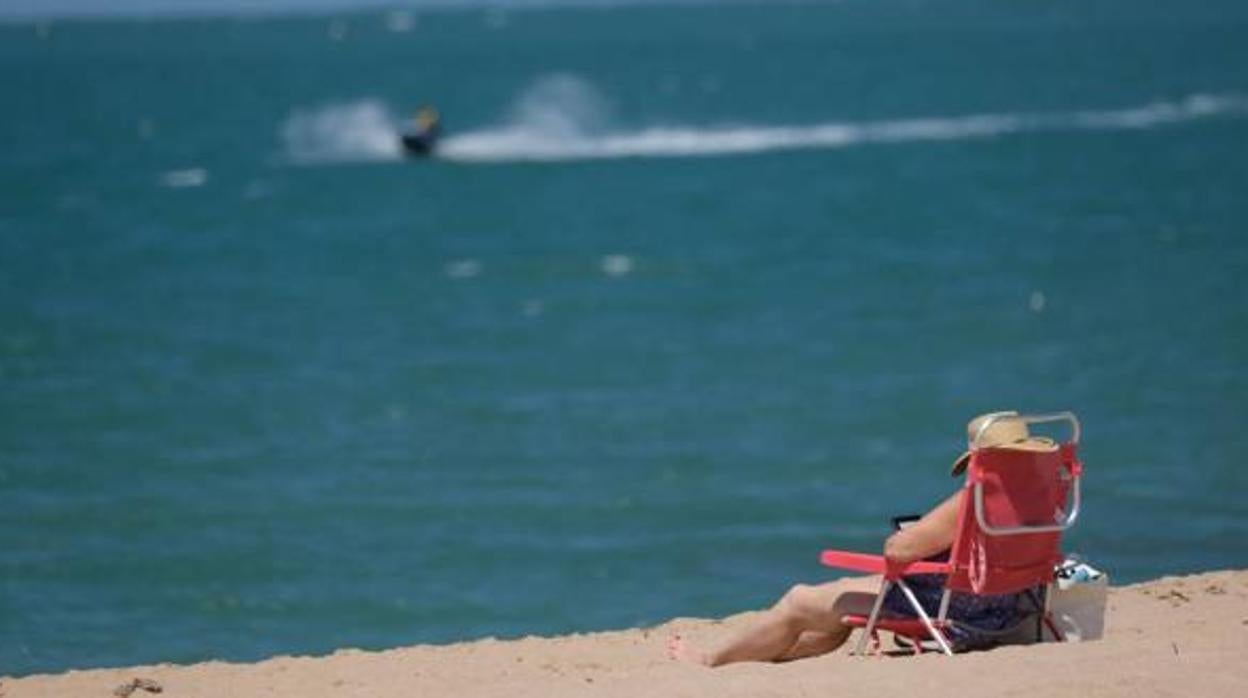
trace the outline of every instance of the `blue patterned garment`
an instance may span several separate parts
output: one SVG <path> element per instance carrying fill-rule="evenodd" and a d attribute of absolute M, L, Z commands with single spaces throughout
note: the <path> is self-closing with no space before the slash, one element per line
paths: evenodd
<path fill-rule="evenodd" d="M 992 634 L 1014 627 L 1024 618 L 1021 594 L 989 595 L 974 595 L 954 591 L 951 596 L 947 617 L 952 623 L 948 633 L 956 650 L 980 649 L 993 645 L 997 638 Z M 925 574 L 908 576 L 904 578 L 926 613 L 934 619 L 938 613 L 945 582 L 945 575 Z M 900 588 L 894 584 L 885 596 L 883 608 L 894 615 L 910 618 L 918 616 Z"/>

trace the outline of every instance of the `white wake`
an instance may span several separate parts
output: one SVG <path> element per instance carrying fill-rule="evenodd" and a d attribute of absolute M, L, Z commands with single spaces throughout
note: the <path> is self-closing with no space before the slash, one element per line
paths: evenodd
<path fill-rule="evenodd" d="M 1162 100 L 1125 108 L 1042 113 L 1007 113 L 940 116 L 857 122 L 833 122 L 785 126 L 747 125 L 703 126 L 677 125 L 630 129 L 611 126 L 608 101 L 585 81 L 569 74 L 543 77 L 521 93 L 496 126 L 456 133 L 453 119 L 446 127 L 451 133 L 437 146 L 438 159 L 484 163 L 602 159 L 718 156 L 788 150 L 839 148 L 875 144 L 982 139 L 1026 133 L 1099 130 L 1110 131 L 1145 129 L 1214 117 L 1248 116 L 1248 97 L 1236 94 L 1198 94 L 1171 101 Z M 294 113 L 282 127 L 288 156 L 297 163 L 390 160 L 400 159 L 399 122 L 379 100 L 367 100 Z"/>
<path fill-rule="evenodd" d="M 586 94 L 594 97 L 591 89 L 583 85 L 576 89 L 532 91 L 521 98 L 521 106 L 500 126 L 460 134 L 446 139 L 439 150 L 440 158 L 472 162 L 547 161 L 644 157 L 688 157 L 744 154 L 770 151 L 845 147 L 870 144 L 981 139 L 1020 133 L 1055 131 L 1144 129 L 1221 115 L 1248 115 L 1248 98 L 1235 95 L 1193 95 L 1177 101 L 1161 101 L 1120 109 L 1043 113 L 1009 113 L 854 122 L 832 122 L 795 126 L 662 126 L 633 130 L 614 130 L 603 126 L 604 118 L 595 110 L 594 120 L 581 120 Z M 538 94 L 554 98 L 534 103 Z"/>

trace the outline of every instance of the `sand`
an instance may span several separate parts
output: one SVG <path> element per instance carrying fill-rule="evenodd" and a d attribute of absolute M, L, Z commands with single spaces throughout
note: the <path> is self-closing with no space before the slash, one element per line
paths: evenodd
<path fill-rule="evenodd" d="M 710 643 L 751 621 L 749 613 L 721 620 L 678 619 L 654 628 L 547 638 L 531 637 L 509 641 L 488 640 L 445 646 L 418 646 L 378 652 L 342 650 L 326 657 L 278 657 L 251 664 L 212 662 L 183 666 L 169 664 L 0 679 L 0 696 L 7 698 L 65 697 L 74 696 L 108 698 L 140 678 L 169 698 L 213 698 L 257 696 L 408 698 L 429 696 L 535 698 L 578 696 L 635 698 L 697 696 L 856 696 L 887 695 L 1030 696 L 1248 696 L 1248 570 L 1165 578 L 1110 590 L 1105 638 L 1094 642 L 1013 646 L 947 658 L 939 655 L 854 657 L 846 651 L 784 664 L 741 664 L 713 669 L 673 662 L 665 656 L 666 641 L 676 631 L 698 643 Z M 142 686 L 133 688 L 131 698 L 157 696 Z"/>

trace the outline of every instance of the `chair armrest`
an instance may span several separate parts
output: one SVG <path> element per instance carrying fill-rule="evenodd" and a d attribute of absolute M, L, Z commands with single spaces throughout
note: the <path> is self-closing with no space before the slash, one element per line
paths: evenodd
<path fill-rule="evenodd" d="M 820 560 L 823 565 L 841 569 L 845 569 L 872 574 L 882 574 L 888 579 L 897 579 L 906 574 L 948 574 L 952 567 L 946 562 L 915 561 L 907 563 L 899 563 L 891 561 L 880 555 L 868 554 L 844 551 L 826 550 L 821 553 Z"/>
<path fill-rule="evenodd" d="M 844 551 L 826 550 L 821 553 L 820 562 L 825 566 L 856 571 L 871 574 L 885 574 L 887 561 L 883 556 Z"/>

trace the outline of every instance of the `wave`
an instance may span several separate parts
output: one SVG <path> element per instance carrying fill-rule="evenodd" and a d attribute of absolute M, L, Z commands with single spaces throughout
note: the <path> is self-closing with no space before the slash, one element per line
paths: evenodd
<path fill-rule="evenodd" d="M 1127 108 L 1041 113 L 997 113 L 855 122 L 838 121 L 803 125 L 660 126 L 629 130 L 611 127 L 608 101 L 586 81 L 570 75 L 552 75 L 539 79 L 519 96 L 498 125 L 445 137 L 438 147 L 437 158 L 457 162 L 480 163 L 723 156 L 790 150 L 823 149 L 908 142 L 973 140 L 1037 132 L 1139 130 L 1207 118 L 1248 115 L 1248 97 L 1236 94 L 1196 94 L 1172 101 L 1157 101 Z M 295 113 L 281 129 L 289 157 L 297 163 L 396 160 L 402 157 L 399 122 L 379 100 L 366 100 Z"/>
<path fill-rule="evenodd" d="M 188 169 L 167 171 L 161 174 L 158 181 L 161 187 L 175 189 L 201 187 L 208 181 L 208 171 L 200 166 Z"/>

